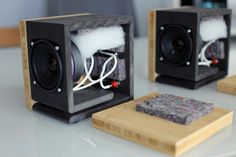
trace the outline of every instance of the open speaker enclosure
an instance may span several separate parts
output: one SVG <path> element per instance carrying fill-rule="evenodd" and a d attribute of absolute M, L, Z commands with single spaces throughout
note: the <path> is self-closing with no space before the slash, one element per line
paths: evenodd
<path fill-rule="evenodd" d="M 149 58 L 148 62 L 149 66 L 148 75 L 149 79 L 153 81 L 181 86 L 187 88 L 194 89 L 220 78 L 224 77 L 228 72 L 229 45 L 229 41 L 231 18 L 231 10 L 227 9 L 204 9 L 189 7 L 182 7 L 184 8 L 161 10 L 152 10 L 149 14 Z M 223 17 L 225 23 L 226 21 L 228 37 L 224 39 L 220 39 L 224 46 L 224 58 L 219 60 L 219 64 L 213 67 L 199 66 L 198 63 L 198 56 L 200 51 L 204 44 L 204 43 L 201 39 L 199 32 L 201 19 L 209 18 L 213 18 L 216 17 Z"/>
<path fill-rule="evenodd" d="M 33 109 L 62 119 L 70 123 L 76 122 L 89 116 L 93 113 L 133 99 L 133 17 L 104 15 L 88 14 L 78 14 L 76 15 L 71 15 L 21 21 L 21 42 L 24 73 L 26 102 L 28 106 Z M 122 81 L 122 83 L 118 89 L 113 89 L 103 90 L 98 86 L 94 85 L 92 91 L 90 88 L 78 91 L 73 91 L 74 80 L 77 80 L 76 76 L 82 73 L 83 69 L 72 69 L 74 60 L 80 58 L 80 57 L 73 53 L 74 49 L 71 40 L 71 35 L 79 30 L 86 29 L 91 29 L 99 27 L 104 27 L 113 26 L 116 25 L 122 26 L 125 33 L 125 51 L 124 56 L 126 67 L 126 79 Z M 91 100 L 97 97 L 99 101 L 99 95 L 103 96 L 112 97 L 112 99 L 95 105 L 91 101 L 90 104 L 84 102 Z M 40 74 L 48 75 L 48 78 L 42 77 Z M 46 68 L 51 70 L 46 72 Z M 78 60 L 75 62 L 80 63 Z"/>

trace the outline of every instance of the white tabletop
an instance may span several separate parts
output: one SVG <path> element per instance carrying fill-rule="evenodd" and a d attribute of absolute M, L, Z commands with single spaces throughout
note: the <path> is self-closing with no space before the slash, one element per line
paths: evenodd
<path fill-rule="evenodd" d="M 60 121 L 36 112 L 28 110 L 25 106 L 23 91 L 23 81 L 21 61 L 21 53 L 20 48 L 2 48 L 0 51 L 0 135 L 0 156 L 5 157 L 80 157 L 90 156 L 103 157 L 129 157 L 133 156 L 138 157 L 163 157 L 167 155 L 109 134 L 96 129 L 91 126 L 91 117 L 78 123 L 71 125 L 66 124 Z M 135 97 L 143 96 L 151 92 L 157 91 L 161 93 L 169 93 L 193 98 L 214 103 L 220 106 L 236 111 L 236 96 L 216 92 L 216 81 L 197 90 L 190 90 L 178 87 L 151 82 L 147 80 L 147 38 L 135 39 L 135 71 L 134 79 L 135 81 Z M 236 156 L 236 119 L 234 115 L 234 120 L 233 125 L 223 130 L 183 155 L 187 157 L 219 157 Z M 236 51 L 236 45 L 231 44 L 230 65 L 229 75 L 236 74 Z"/>

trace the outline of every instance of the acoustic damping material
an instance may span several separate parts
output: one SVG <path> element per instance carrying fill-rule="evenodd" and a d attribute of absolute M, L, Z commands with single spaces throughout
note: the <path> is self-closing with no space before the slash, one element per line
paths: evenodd
<path fill-rule="evenodd" d="M 76 35 L 72 35 L 71 39 L 77 46 L 80 50 L 81 54 L 83 57 L 84 58 L 90 58 L 90 56 L 91 56 L 99 50 L 109 49 L 114 48 L 121 46 L 125 44 L 125 38 L 124 40 L 125 33 L 122 27 L 120 26 L 110 26 L 108 27 L 100 27 L 93 29 L 88 29 L 78 30 L 78 32 Z"/>
<path fill-rule="evenodd" d="M 204 41 L 208 41 L 215 40 L 221 38 L 226 38 L 227 36 L 227 26 L 223 18 L 224 17 L 207 17 L 209 18 L 204 18 L 200 23 L 200 35 L 202 40 Z"/>
<path fill-rule="evenodd" d="M 116 68 L 112 74 L 108 76 L 109 79 L 113 79 L 115 80 L 122 81 L 126 79 L 126 68 L 125 59 L 121 58 L 119 58 L 119 53 L 125 53 L 125 47 L 124 45 L 110 50 L 116 52 L 114 53 L 118 53 L 118 64 Z M 94 62 L 95 60 L 94 66 L 94 70 L 93 68 L 92 75 L 98 77 L 99 77 L 100 73 L 101 73 L 102 67 L 104 63 L 107 59 L 107 57 L 94 54 Z M 112 68 L 114 63 L 112 59 L 107 65 L 107 69 L 106 67 L 105 73 L 106 73 Z M 90 67 L 91 61 L 89 60 L 88 59 L 87 66 Z"/>
<path fill-rule="evenodd" d="M 145 101 L 143 103 L 139 104 L 136 105 L 136 109 L 137 111 L 146 113 L 150 115 L 157 116 L 171 121 L 182 124 L 187 125 L 198 119 L 203 116 L 213 111 L 213 104 L 204 102 L 198 100 L 182 97 L 169 94 L 163 94 L 155 97 Z"/>

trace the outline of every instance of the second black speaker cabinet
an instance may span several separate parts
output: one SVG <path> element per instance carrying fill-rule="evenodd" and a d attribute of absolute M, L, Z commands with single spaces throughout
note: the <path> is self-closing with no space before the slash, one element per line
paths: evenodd
<path fill-rule="evenodd" d="M 223 77 L 227 75 L 228 71 L 229 47 L 230 26 L 231 20 L 231 10 L 227 9 L 204 9 L 188 7 L 183 8 L 162 10 L 152 10 L 149 14 L 149 58 L 148 62 L 149 72 L 148 76 L 150 80 L 184 87 L 192 89 L 198 88 L 208 83 Z"/>

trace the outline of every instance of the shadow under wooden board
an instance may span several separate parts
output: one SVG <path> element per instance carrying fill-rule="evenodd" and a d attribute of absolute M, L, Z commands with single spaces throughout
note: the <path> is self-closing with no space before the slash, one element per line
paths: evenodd
<path fill-rule="evenodd" d="M 94 127 L 112 134 L 129 140 L 143 145 L 148 147 L 174 156 L 178 156 L 182 154 L 198 144 L 202 142 L 208 138 L 232 123 L 233 117 L 233 111 L 226 109 L 215 107 L 212 113 L 202 117 L 198 120 L 189 125 L 183 125 L 168 121 L 164 119 L 148 115 L 144 113 L 137 112 L 135 109 L 135 104 L 142 102 L 158 95 L 158 93 L 153 93 L 148 95 L 111 108 L 94 114 L 92 116 L 92 122 Z"/>
<path fill-rule="evenodd" d="M 20 33 L 19 28 L 15 27 L 17 28 L 0 28 L 0 47 L 8 47 L 19 46 L 20 44 Z"/>

